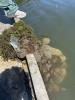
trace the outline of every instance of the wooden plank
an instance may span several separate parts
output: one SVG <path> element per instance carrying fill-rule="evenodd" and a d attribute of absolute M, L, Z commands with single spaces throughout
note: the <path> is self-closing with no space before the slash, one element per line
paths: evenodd
<path fill-rule="evenodd" d="M 44 84 L 41 74 L 39 69 L 35 58 L 33 54 L 28 54 L 26 57 L 29 69 L 31 76 L 32 80 L 35 93 L 36 97 L 36 100 L 49 100 L 49 98 Z"/>

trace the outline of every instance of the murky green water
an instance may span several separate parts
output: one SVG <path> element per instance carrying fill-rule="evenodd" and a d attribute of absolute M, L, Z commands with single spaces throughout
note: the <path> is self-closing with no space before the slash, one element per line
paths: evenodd
<path fill-rule="evenodd" d="M 25 11 L 27 12 L 27 16 L 24 20 L 30 25 L 34 28 L 34 30 L 38 35 L 40 37 L 46 36 L 50 38 L 51 38 L 52 42 L 52 45 L 55 47 L 60 49 L 64 54 L 67 58 L 68 66 L 68 70 L 67 68 L 68 72 L 67 75 L 62 85 L 64 87 L 68 90 L 60 92 L 58 95 L 57 94 L 54 100 L 75 100 L 75 0 L 30 0 L 30 1 L 25 4 L 25 3 L 22 4 L 20 8 Z"/>

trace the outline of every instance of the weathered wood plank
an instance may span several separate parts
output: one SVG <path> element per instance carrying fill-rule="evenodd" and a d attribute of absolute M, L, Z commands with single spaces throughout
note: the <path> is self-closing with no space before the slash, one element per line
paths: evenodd
<path fill-rule="evenodd" d="M 41 74 L 39 69 L 35 58 L 33 54 L 28 54 L 26 57 L 29 69 L 31 76 L 33 84 L 36 97 L 37 100 L 49 100 L 49 98 L 44 84 Z"/>

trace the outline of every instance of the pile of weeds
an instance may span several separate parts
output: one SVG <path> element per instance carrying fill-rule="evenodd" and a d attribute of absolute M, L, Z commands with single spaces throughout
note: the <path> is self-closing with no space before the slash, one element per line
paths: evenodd
<path fill-rule="evenodd" d="M 32 28 L 26 24 L 22 21 L 20 21 L 16 23 L 13 25 L 14 26 L 4 31 L 2 35 L 0 35 L 0 56 L 1 56 L 6 60 L 11 59 L 15 59 L 17 57 L 16 54 L 15 50 L 14 49 L 10 44 L 10 39 L 11 35 L 13 35 L 18 38 L 19 42 L 23 37 L 28 38 L 33 38 L 35 40 L 37 39 L 35 38 L 36 36 L 35 37 L 32 29 Z"/>

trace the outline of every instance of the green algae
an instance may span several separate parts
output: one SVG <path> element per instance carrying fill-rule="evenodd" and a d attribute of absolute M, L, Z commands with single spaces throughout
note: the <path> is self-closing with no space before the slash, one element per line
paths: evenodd
<path fill-rule="evenodd" d="M 33 31 L 31 27 L 27 25 L 22 21 L 18 21 L 20 22 L 14 24 L 13 27 L 12 27 L 8 29 L 3 32 L 3 35 L 7 35 L 5 36 L 10 35 L 8 37 L 12 34 L 15 36 L 20 38 L 21 37 L 26 35 L 27 36 L 28 35 L 29 36 L 33 34 Z"/>
<path fill-rule="evenodd" d="M 18 4 L 22 4 L 21 3 L 29 1 L 30 0 L 16 0 L 14 1 Z"/>
<path fill-rule="evenodd" d="M 32 41 L 33 39 L 35 43 L 37 40 L 37 39 L 33 31 L 33 29 L 22 21 L 20 21 L 16 23 L 13 25 L 14 26 L 4 31 L 2 35 L 0 35 L 0 56 L 1 56 L 5 59 L 11 59 L 9 58 L 14 59 L 16 58 L 14 57 L 16 57 L 14 52 L 15 52 L 13 48 L 10 44 L 9 41 L 10 43 L 10 39 L 11 35 L 13 35 L 18 38 L 18 39 L 20 43 L 23 38 L 28 38 L 26 39 L 30 38 L 31 39 L 32 37 Z"/>

